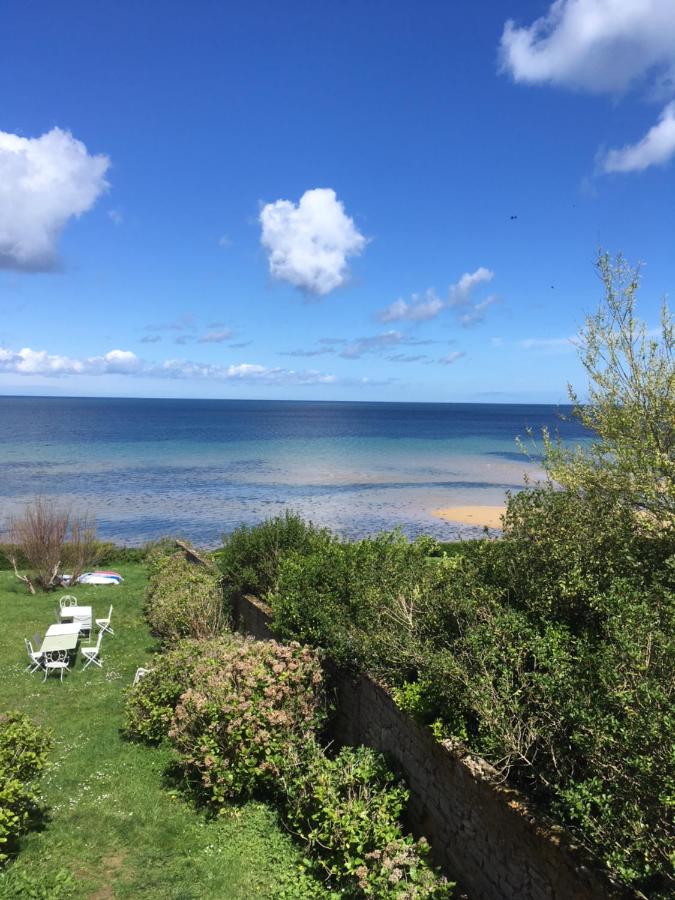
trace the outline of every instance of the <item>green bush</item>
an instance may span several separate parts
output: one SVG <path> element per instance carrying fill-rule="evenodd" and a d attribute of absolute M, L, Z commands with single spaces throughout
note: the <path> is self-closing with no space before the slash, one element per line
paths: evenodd
<path fill-rule="evenodd" d="M 183 693 L 177 706 L 169 734 L 189 780 L 201 789 L 213 804 L 220 807 L 228 798 L 247 796 L 257 791 L 274 787 L 281 767 L 288 753 L 316 735 L 325 718 L 325 701 L 321 665 L 315 652 L 306 647 L 242 639 L 233 642 L 229 651 L 219 657 L 216 666 L 209 662 L 197 668 L 192 674 L 193 686 Z"/>
<path fill-rule="evenodd" d="M 220 577 L 204 567 L 190 564 L 182 555 L 161 556 L 154 562 L 145 595 L 144 611 L 152 632 L 167 644 L 185 637 L 204 639 L 217 635 L 221 630 L 223 622 L 223 604 Z"/>
<path fill-rule="evenodd" d="M 335 540 L 328 530 L 318 528 L 311 523 L 307 523 L 298 515 L 287 511 L 283 515 L 267 520 L 253 527 L 241 526 L 225 537 L 223 547 L 215 554 L 221 569 L 226 590 L 233 595 L 253 594 L 261 598 L 275 588 L 280 562 L 290 552 L 306 554 Z"/>
<path fill-rule="evenodd" d="M 232 652 L 233 645 L 239 646 L 242 640 L 237 636 L 227 633 L 211 640 L 184 639 L 165 653 L 156 654 L 148 664 L 149 671 L 139 682 L 128 689 L 125 706 L 125 733 L 127 737 L 157 744 L 167 737 L 175 708 L 182 694 L 192 685 L 195 670 L 210 665 L 216 667 L 221 659 Z"/>
<path fill-rule="evenodd" d="M 282 770 L 283 814 L 288 829 L 303 841 L 310 853 L 315 856 L 329 884 L 338 889 L 341 897 L 393 898 L 409 900 L 450 897 L 452 888 L 445 879 L 437 875 L 428 863 L 429 848 L 424 840 L 416 841 L 402 833 L 400 819 L 408 798 L 408 793 L 387 766 L 382 756 L 365 747 L 342 749 L 334 759 L 328 758 L 314 742 L 288 753 Z"/>
<path fill-rule="evenodd" d="M 573 830 L 577 840 L 600 858 L 613 876 L 655 897 L 667 896 L 673 887 L 670 812 L 673 803 L 675 726 L 671 672 L 675 669 L 675 544 L 672 530 L 644 531 L 633 513 L 605 496 L 555 491 L 550 486 L 529 490 L 510 499 L 503 540 L 466 542 L 460 555 L 429 559 L 435 548 L 390 535 L 346 545 L 333 542 L 305 556 L 294 552 L 281 559 L 276 590 L 269 594 L 277 633 L 322 647 L 341 664 L 368 672 L 390 688 L 399 703 L 442 737 L 456 737 L 496 766 L 510 782 L 536 796 L 558 820 Z"/>
<path fill-rule="evenodd" d="M 25 715 L 16 711 L 0 715 L 0 866 L 5 862 L 20 836 L 26 832 L 38 805 L 38 798 L 32 783 L 45 767 L 47 755 L 51 742 L 46 732 L 33 724 Z"/>
<path fill-rule="evenodd" d="M 419 538 L 411 543 L 398 531 L 351 543 L 328 543 L 308 555 L 293 552 L 281 560 L 276 590 L 266 596 L 273 609 L 274 629 L 280 636 L 326 647 L 333 659 L 345 666 L 356 666 L 386 680 L 394 658 L 399 680 L 417 671 L 417 647 L 423 636 L 418 630 L 430 627 L 429 604 L 455 561 L 429 558 L 438 546 L 431 538 Z"/>

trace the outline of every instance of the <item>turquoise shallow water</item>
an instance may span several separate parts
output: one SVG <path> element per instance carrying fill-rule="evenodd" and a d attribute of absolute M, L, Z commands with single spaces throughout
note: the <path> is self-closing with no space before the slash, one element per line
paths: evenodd
<path fill-rule="evenodd" d="M 433 509 L 451 505 L 503 503 L 505 491 L 522 489 L 524 472 L 536 477 L 539 470 L 520 453 L 515 440 L 531 426 L 538 434 L 543 426 L 558 427 L 564 440 L 583 443 L 587 436 L 576 423 L 559 419 L 567 411 L 548 406 L 468 404 L 398 404 L 259 401 L 202 401 L 0 397 L 0 499 L 4 517 L 14 514 L 38 494 L 95 514 L 101 537 L 134 544 L 167 533 L 180 533 L 202 544 L 212 544 L 241 522 L 251 523 L 290 508 L 345 535 L 355 537 L 398 526 L 411 536 L 425 532 L 447 540 L 479 533 L 475 528 L 442 522 L 431 515 Z"/>

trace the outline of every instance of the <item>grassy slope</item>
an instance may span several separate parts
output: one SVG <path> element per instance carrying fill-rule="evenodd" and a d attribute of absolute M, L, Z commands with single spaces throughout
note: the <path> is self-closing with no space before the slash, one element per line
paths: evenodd
<path fill-rule="evenodd" d="M 155 647 L 141 614 L 140 603 L 145 582 L 143 566 L 126 564 L 120 568 L 127 580 L 121 587 L 79 587 L 75 592 L 80 602 L 93 605 L 95 617 L 104 615 L 112 601 L 115 637 L 103 636 L 103 670 L 91 666 L 83 673 L 81 657 L 62 684 L 52 675 L 44 685 L 40 673 L 30 675 L 22 670 L 27 662 L 23 640 L 53 623 L 59 594 L 30 597 L 9 573 L 0 571 L 0 709 L 20 709 L 54 732 L 53 764 L 43 782 L 44 798 L 49 811 L 44 828 L 23 838 L 19 855 L 0 878 L 0 897 L 31 896 L 20 884 L 53 883 L 53 889 L 44 896 L 186 898 L 233 898 L 272 897 L 280 881 L 288 884 L 299 861 L 297 851 L 278 824 L 272 811 L 260 803 L 238 806 L 216 820 L 196 811 L 165 779 L 171 752 L 127 743 L 120 735 L 124 688 L 131 683 L 136 667 L 145 663 Z M 68 888 L 69 874 L 77 881 L 75 890 Z"/>

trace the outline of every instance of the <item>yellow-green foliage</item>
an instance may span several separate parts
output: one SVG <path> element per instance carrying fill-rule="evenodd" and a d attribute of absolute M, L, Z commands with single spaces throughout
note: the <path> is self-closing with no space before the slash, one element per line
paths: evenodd
<path fill-rule="evenodd" d="M 145 613 L 151 629 L 164 643 L 174 642 L 185 637 L 204 639 L 215 636 L 221 631 L 222 619 L 222 592 L 220 576 L 204 567 L 191 564 L 180 554 L 159 558 L 153 565 L 154 570 L 145 593 Z"/>

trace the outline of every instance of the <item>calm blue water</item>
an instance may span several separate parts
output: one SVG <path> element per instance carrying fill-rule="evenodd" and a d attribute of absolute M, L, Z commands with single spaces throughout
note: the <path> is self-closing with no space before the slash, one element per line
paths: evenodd
<path fill-rule="evenodd" d="M 95 515 L 101 537 L 131 544 L 169 533 L 180 533 L 203 545 L 215 544 L 221 536 L 243 522 L 250 524 L 289 508 L 352 538 L 398 526 L 411 536 L 427 532 L 448 540 L 477 533 L 474 528 L 441 522 L 431 514 L 434 509 L 453 505 L 502 503 L 506 490 L 521 490 L 525 471 L 536 477 L 538 468 L 519 452 L 515 439 L 530 427 L 538 434 L 544 425 L 558 430 L 565 441 L 582 443 L 587 435 L 577 423 L 560 419 L 570 408 L 531 405 L 370 403 L 0 397 L 0 515 L 10 516 L 38 494 Z"/>

